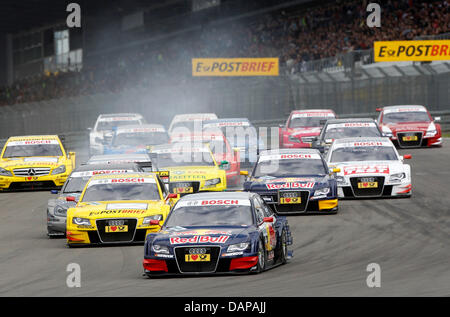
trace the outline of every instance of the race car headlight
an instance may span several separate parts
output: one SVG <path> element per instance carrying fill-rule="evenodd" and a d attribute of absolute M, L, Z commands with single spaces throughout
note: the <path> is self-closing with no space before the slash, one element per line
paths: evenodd
<path fill-rule="evenodd" d="M 152 245 L 152 251 L 156 253 L 166 254 L 170 254 L 169 250 L 167 246 L 157 245 Z"/>
<path fill-rule="evenodd" d="M 61 206 L 58 205 L 54 207 L 54 215 L 64 217 L 66 217 L 67 211 L 67 209 Z"/>
<path fill-rule="evenodd" d="M 161 214 L 156 214 L 158 215 L 154 215 L 147 217 L 145 217 L 142 224 L 150 224 L 151 219 L 152 220 L 156 220 L 161 221 L 163 219 L 163 215 Z"/>
<path fill-rule="evenodd" d="M 433 137 L 437 134 L 437 130 L 427 130 L 425 137 Z"/>
<path fill-rule="evenodd" d="M 382 125 L 381 127 L 383 135 L 383 136 L 388 137 L 392 137 L 393 135 L 392 131 L 388 126 L 384 125 Z"/>
<path fill-rule="evenodd" d="M 72 223 L 77 225 L 81 225 L 90 226 L 91 224 L 90 220 L 85 218 L 74 217 L 72 220 Z"/>
<path fill-rule="evenodd" d="M 336 176 L 335 178 L 338 184 L 341 185 L 347 184 L 346 179 L 342 176 Z"/>
<path fill-rule="evenodd" d="M 288 138 L 289 141 L 295 143 L 300 143 L 300 139 L 294 136 L 290 135 Z"/>
<path fill-rule="evenodd" d="M 406 174 L 404 173 L 399 173 L 395 174 L 392 174 L 390 177 L 389 181 L 391 182 L 400 181 L 405 178 L 406 178 Z"/>
<path fill-rule="evenodd" d="M 12 173 L 9 171 L 3 168 L 0 168 L 0 176 L 12 176 Z"/>
<path fill-rule="evenodd" d="M 328 187 L 324 187 L 326 188 L 321 188 L 316 190 L 314 194 L 314 197 L 327 195 L 330 191 L 330 188 Z"/>
<path fill-rule="evenodd" d="M 203 186 L 213 186 L 218 184 L 222 181 L 221 180 L 220 178 L 216 178 L 212 179 L 205 181 L 205 185 Z"/>
<path fill-rule="evenodd" d="M 52 171 L 52 175 L 62 174 L 62 173 L 66 172 L 66 166 L 64 165 L 62 165 L 56 168 Z"/>
<path fill-rule="evenodd" d="M 231 245 L 227 248 L 227 253 L 234 252 L 243 251 L 247 249 L 250 245 L 249 241 L 244 243 L 240 243 Z"/>

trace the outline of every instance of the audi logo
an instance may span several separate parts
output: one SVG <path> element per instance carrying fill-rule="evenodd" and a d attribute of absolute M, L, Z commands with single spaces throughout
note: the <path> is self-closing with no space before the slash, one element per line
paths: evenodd
<path fill-rule="evenodd" d="M 295 193 L 284 193 L 283 192 L 282 197 L 287 198 L 296 198 L 297 196 L 297 194 Z"/>
<path fill-rule="evenodd" d="M 123 226 L 124 224 L 124 220 L 109 220 L 108 223 L 111 226 Z"/>
<path fill-rule="evenodd" d="M 189 253 L 192 254 L 205 254 L 207 252 L 205 248 L 191 248 L 190 250 L 189 248 Z"/>
<path fill-rule="evenodd" d="M 360 181 L 363 182 L 373 182 L 376 180 L 372 177 L 368 177 L 366 178 L 361 178 Z"/>

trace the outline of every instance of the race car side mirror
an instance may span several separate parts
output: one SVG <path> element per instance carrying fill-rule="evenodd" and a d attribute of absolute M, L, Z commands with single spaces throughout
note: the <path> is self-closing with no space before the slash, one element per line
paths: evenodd
<path fill-rule="evenodd" d="M 382 108 L 376 108 L 376 112 L 381 112 L 382 110 Z"/>
<path fill-rule="evenodd" d="M 405 154 L 403 157 L 403 159 L 412 159 L 412 155 L 408 154 Z"/>
<path fill-rule="evenodd" d="M 67 196 L 66 199 L 66 201 L 71 202 L 76 202 L 76 198 L 73 196 Z"/>
<path fill-rule="evenodd" d="M 268 223 L 273 223 L 274 219 L 273 217 L 264 217 L 263 220 L 263 222 Z"/>
<path fill-rule="evenodd" d="M 51 190 L 51 194 L 58 194 L 58 190 Z"/>
<path fill-rule="evenodd" d="M 434 120 L 436 122 L 440 122 L 441 121 L 441 117 L 435 117 Z"/>
<path fill-rule="evenodd" d="M 241 170 L 240 173 L 240 175 L 248 176 L 249 175 L 248 171 L 245 171 Z"/>
<path fill-rule="evenodd" d="M 170 193 L 169 195 L 168 193 L 167 199 L 174 199 L 178 198 L 178 194 L 174 193 Z"/>
<path fill-rule="evenodd" d="M 339 168 L 333 168 L 332 171 L 333 173 L 337 173 L 341 172 L 341 169 Z"/>

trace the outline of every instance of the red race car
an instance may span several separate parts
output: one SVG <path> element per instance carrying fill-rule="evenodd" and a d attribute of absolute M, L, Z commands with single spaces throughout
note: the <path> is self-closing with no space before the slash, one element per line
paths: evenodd
<path fill-rule="evenodd" d="M 433 118 L 424 106 L 416 105 L 401 105 L 397 106 L 389 106 L 376 109 L 380 113 L 377 121 L 384 135 L 390 137 L 393 142 L 401 148 L 406 148 L 426 146 L 442 146 L 442 141 L 441 126 L 433 121 L 440 121 L 439 117 Z"/>
<path fill-rule="evenodd" d="M 173 134 L 171 141 L 174 142 L 196 142 L 209 143 L 210 147 L 215 159 L 219 164 L 224 161 L 228 162 L 225 169 L 227 180 L 227 184 L 232 186 L 239 185 L 241 176 L 240 165 L 239 149 L 232 148 L 224 134 L 220 131 L 216 132 L 208 132 L 204 131 L 203 133 L 179 134 Z"/>
<path fill-rule="evenodd" d="M 292 111 L 287 121 L 285 126 L 280 128 L 280 147 L 285 148 L 310 148 L 313 138 L 319 135 L 323 126 L 327 119 L 332 119 L 337 117 L 333 110 L 327 109 L 314 109 L 312 110 L 296 110 Z"/>

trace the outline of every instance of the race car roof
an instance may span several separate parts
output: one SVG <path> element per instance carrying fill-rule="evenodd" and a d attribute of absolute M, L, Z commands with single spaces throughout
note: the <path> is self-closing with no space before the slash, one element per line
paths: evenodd
<path fill-rule="evenodd" d="M 210 124 L 214 124 L 230 122 L 245 122 L 250 124 L 250 120 L 247 118 L 219 118 L 221 119 L 209 120 L 205 121 L 203 124 L 205 125 Z"/>
<path fill-rule="evenodd" d="M 391 106 L 387 106 L 383 107 L 383 110 L 392 110 L 399 109 L 412 108 L 416 108 L 426 110 L 426 107 L 425 107 L 421 105 L 395 105 Z"/>
<path fill-rule="evenodd" d="M 125 125 L 117 127 L 117 132 L 122 132 L 120 131 L 135 129 L 144 130 L 148 129 L 149 130 L 158 129 L 156 130 L 166 131 L 165 127 L 163 125 L 157 124 L 144 124 L 140 125 L 136 124 L 131 124 L 133 125 Z"/>
<path fill-rule="evenodd" d="M 306 148 L 299 148 L 295 149 L 282 149 L 268 150 L 262 151 L 260 152 L 260 156 L 265 156 L 281 154 L 320 154 L 320 152 L 318 149 Z"/>
<path fill-rule="evenodd" d="M 107 162 L 112 162 L 116 161 L 127 162 L 139 161 L 143 162 L 152 160 L 148 154 L 111 154 L 109 155 L 93 155 L 88 161 L 88 163 L 102 161 L 106 163 Z"/>
<path fill-rule="evenodd" d="M 360 144 L 367 143 L 382 143 L 383 145 L 390 146 L 394 146 L 388 137 L 355 137 L 351 138 L 348 138 L 336 139 L 333 144 L 334 147 L 339 147 L 339 145 L 347 144 L 360 143 Z"/>
<path fill-rule="evenodd" d="M 102 163 L 101 164 L 81 165 L 74 170 L 73 172 L 91 171 L 102 170 L 131 170 L 138 171 L 139 169 L 137 164 L 135 163 L 114 163 L 110 164 Z"/>
<path fill-rule="evenodd" d="M 290 113 L 292 114 L 303 113 L 307 113 L 322 112 L 333 113 L 334 115 L 334 111 L 330 109 L 297 109 L 299 110 L 294 110 Z"/>
<path fill-rule="evenodd" d="M 137 172 L 135 173 L 129 173 L 113 174 L 109 174 L 105 175 L 105 174 L 100 175 L 96 175 L 91 178 L 91 180 L 102 179 L 124 178 L 149 178 L 156 179 L 156 174 L 152 173 L 141 172 Z"/>
<path fill-rule="evenodd" d="M 175 141 L 174 143 L 154 146 L 151 148 L 151 152 L 154 153 L 180 153 L 180 152 L 189 150 L 189 152 L 210 152 L 210 148 L 206 145 L 203 143 L 194 146 L 192 147 L 188 145 L 191 143 L 181 142 L 177 142 Z"/>
<path fill-rule="evenodd" d="M 12 141 L 29 140 L 57 140 L 59 139 L 58 135 L 29 135 L 27 136 L 13 136 L 8 139 L 8 141 Z"/>
<path fill-rule="evenodd" d="M 141 115 L 137 113 L 113 113 L 111 114 L 101 114 L 100 113 L 99 118 L 104 118 L 121 117 L 133 117 L 142 118 L 142 115 Z"/>
<path fill-rule="evenodd" d="M 375 122 L 375 120 L 371 118 L 348 118 L 346 119 L 329 119 L 327 120 L 327 124 L 348 123 L 361 122 Z"/>
<path fill-rule="evenodd" d="M 187 195 L 182 197 L 179 201 L 193 201 L 198 200 L 219 199 L 249 199 L 256 195 L 255 193 L 247 192 L 207 192 L 203 193 L 198 193 Z"/>
<path fill-rule="evenodd" d="M 208 120 L 217 119 L 217 115 L 214 113 L 191 113 L 189 114 L 179 114 L 174 116 L 173 121 L 173 122 L 177 121 L 192 120 Z"/>

